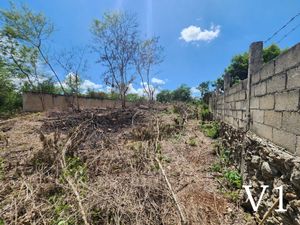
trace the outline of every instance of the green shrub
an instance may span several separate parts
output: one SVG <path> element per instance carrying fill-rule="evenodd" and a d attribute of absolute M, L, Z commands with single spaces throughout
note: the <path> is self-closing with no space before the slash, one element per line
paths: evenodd
<path fill-rule="evenodd" d="M 221 149 L 220 154 L 220 162 L 223 164 L 221 165 L 228 166 L 230 163 L 230 151 L 227 149 Z"/>
<path fill-rule="evenodd" d="M 212 118 L 212 114 L 209 109 L 207 104 L 203 103 L 202 104 L 200 114 L 201 120 L 204 121 L 210 121 L 214 118 Z"/>
<path fill-rule="evenodd" d="M 218 122 L 211 122 L 209 123 L 205 123 L 201 125 L 201 129 L 205 135 L 213 139 L 215 139 L 219 137 L 219 133 L 220 127 Z"/>
<path fill-rule="evenodd" d="M 224 173 L 224 177 L 230 184 L 236 188 L 240 189 L 242 186 L 242 177 L 238 171 L 236 170 L 229 170 Z"/>
<path fill-rule="evenodd" d="M 0 90 L 0 117 L 5 117 L 10 116 L 15 113 L 16 113 L 21 110 L 22 106 L 22 95 L 14 90 L 8 90 L 2 89 L 4 90 Z"/>
<path fill-rule="evenodd" d="M 212 114 L 209 109 L 203 109 L 205 110 L 201 110 L 201 119 L 204 121 L 210 121 L 214 118 L 212 118 Z"/>
<path fill-rule="evenodd" d="M 211 118 L 212 116 L 210 111 L 208 110 L 210 109 L 202 109 L 200 113 L 201 119 L 203 121 L 209 121 L 213 118 Z"/>

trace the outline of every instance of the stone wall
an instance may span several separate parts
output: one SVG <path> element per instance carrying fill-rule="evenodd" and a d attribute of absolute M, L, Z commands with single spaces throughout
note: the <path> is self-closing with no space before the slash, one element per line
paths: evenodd
<path fill-rule="evenodd" d="M 23 93 L 23 111 L 28 112 L 35 112 L 53 110 L 65 110 L 69 109 L 72 105 L 76 105 L 77 101 L 75 97 L 69 96 L 60 95 L 44 94 L 29 92 L 25 92 L 27 93 Z M 121 108 L 121 102 L 117 100 L 103 100 L 94 98 L 82 97 L 78 97 L 78 101 L 80 109 L 97 108 Z M 127 105 L 132 105 L 133 103 L 127 101 Z"/>
<path fill-rule="evenodd" d="M 267 225 L 300 225 L 300 158 L 294 156 L 287 152 L 282 148 L 275 145 L 268 141 L 259 137 L 252 132 L 244 132 L 226 124 L 222 122 L 220 132 L 223 147 L 231 150 L 230 158 L 232 162 L 235 162 L 236 166 L 240 169 L 243 176 L 243 185 L 252 185 L 251 192 L 256 203 L 262 191 L 261 185 L 265 185 L 269 186 L 264 195 L 261 203 L 258 209 L 257 214 L 260 219 L 261 220 L 272 207 L 274 203 L 279 197 L 279 192 L 275 189 L 283 185 L 283 208 L 287 210 L 286 212 L 278 212 L 272 210 L 265 223 Z M 241 194 L 241 204 L 248 212 L 253 212 L 252 207 L 244 190 Z M 279 207 L 276 205 L 275 210 Z"/>
<path fill-rule="evenodd" d="M 257 42 L 250 45 L 248 79 L 241 81 L 241 83 L 231 86 L 228 83 L 231 79 L 226 77 L 224 87 L 224 93 L 214 94 L 210 101 L 210 108 L 215 118 L 225 122 L 236 128 L 243 128 L 246 130 L 250 130 L 262 137 L 267 139 L 285 148 L 293 154 L 300 156 L 300 44 L 298 44 L 268 63 L 262 65 L 262 49 L 263 47 L 261 42 Z"/>

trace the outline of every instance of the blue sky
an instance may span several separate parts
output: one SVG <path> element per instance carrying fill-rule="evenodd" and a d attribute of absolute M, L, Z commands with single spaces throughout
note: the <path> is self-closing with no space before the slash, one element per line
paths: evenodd
<path fill-rule="evenodd" d="M 100 18 L 105 11 L 126 10 L 137 14 L 142 34 L 146 37 L 153 35 L 160 37 L 161 44 L 164 48 L 164 61 L 159 68 L 160 74 L 156 77 L 165 81 L 164 89 L 173 89 L 184 83 L 195 88 L 201 81 L 214 80 L 220 76 L 234 55 L 248 50 L 250 43 L 254 41 L 265 40 L 293 16 L 300 12 L 300 0 L 294 0 L 212 0 L 103 0 L 50 0 L 46 1 L 28 0 L 22 0 L 14 2 L 23 2 L 35 11 L 41 11 L 52 20 L 56 27 L 51 46 L 56 51 L 74 46 L 82 46 L 90 44 L 92 40 L 89 30 L 93 19 Z M 94 55 L 89 55 L 89 69 L 84 78 L 98 84 L 102 83 L 101 74 L 103 70 L 100 65 L 95 63 Z M 290 47 L 299 42 L 300 27 L 279 44 L 283 48 Z M 300 22 L 300 16 L 271 41 L 267 45 L 277 41 Z M 9 4 L 7 0 L 1 0 L 0 7 L 7 8 Z M 135 88 L 139 88 L 139 84 L 135 84 Z"/>

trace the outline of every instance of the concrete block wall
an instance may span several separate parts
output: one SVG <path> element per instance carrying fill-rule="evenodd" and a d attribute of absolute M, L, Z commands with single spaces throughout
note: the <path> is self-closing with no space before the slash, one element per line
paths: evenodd
<path fill-rule="evenodd" d="M 214 95 L 210 102 L 210 107 L 216 119 L 219 119 L 237 128 L 244 128 L 252 131 L 260 136 L 269 140 L 276 144 L 285 148 L 292 153 L 300 156 L 300 43 L 293 47 L 273 60 L 259 67 L 259 70 L 251 74 L 248 74 L 248 80 L 250 76 L 250 86 L 244 85 L 248 82 L 245 80 L 239 84 L 225 89 L 224 94 Z M 248 64 L 251 66 L 251 59 Z M 246 105 L 249 100 L 249 106 Z"/>
<path fill-rule="evenodd" d="M 29 92 L 25 92 L 27 93 L 23 93 L 23 111 L 28 112 L 36 112 L 54 110 L 66 110 L 70 108 L 70 103 L 74 104 L 77 102 L 75 98 L 71 96 L 44 94 Z M 79 97 L 78 100 L 80 109 L 99 108 L 121 108 L 121 102 L 117 100 L 104 100 L 92 98 L 84 97 Z M 127 103 L 128 106 L 134 103 L 128 102 Z"/>
<path fill-rule="evenodd" d="M 237 128 L 244 127 L 246 122 L 246 115 L 247 85 L 247 80 L 245 80 L 233 86 L 223 95 L 219 95 L 215 97 L 216 99 L 216 103 L 214 108 L 215 116 L 215 117 L 228 123 L 233 125 L 233 126 Z"/>

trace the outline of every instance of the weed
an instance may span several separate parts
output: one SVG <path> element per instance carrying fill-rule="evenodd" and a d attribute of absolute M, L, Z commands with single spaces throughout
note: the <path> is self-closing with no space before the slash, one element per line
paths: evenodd
<path fill-rule="evenodd" d="M 154 171 L 156 171 L 156 172 L 160 170 L 158 163 L 155 162 L 152 166 L 151 164 L 150 170 L 153 172 Z"/>
<path fill-rule="evenodd" d="M 156 153 L 159 154 L 161 154 L 161 150 L 162 148 L 160 143 L 157 143 L 156 149 Z"/>
<path fill-rule="evenodd" d="M 233 191 L 228 191 L 224 193 L 225 197 L 229 198 L 231 201 L 236 202 L 238 201 L 240 196 L 239 195 L 239 191 L 235 191 L 237 190 Z"/>
<path fill-rule="evenodd" d="M 177 142 L 181 140 L 183 136 L 183 133 L 179 132 L 178 133 L 174 133 L 172 136 L 173 139 Z"/>
<path fill-rule="evenodd" d="M 224 173 L 224 177 L 230 184 L 236 188 L 240 189 L 242 186 L 242 177 L 238 171 L 236 170 L 229 170 Z"/>
<path fill-rule="evenodd" d="M 211 168 L 213 172 L 221 172 L 222 170 L 222 166 L 218 163 L 214 163 Z"/>
<path fill-rule="evenodd" d="M 210 116 L 211 114 L 209 110 L 210 109 L 202 109 L 200 113 L 201 117 L 202 120 L 205 121 L 210 120 L 208 119 L 212 116 Z"/>
<path fill-rule="evenodd" d="M 49 198 L 49 202 L 53 205 L 54 208 L 53 213 L 54 213 L 54 217 L 52 221 L 51 220 L 51 224 L 55 224 L 66 225 L 73 224 L 75 223 L 71 220 L 73 219 L 69 217 L 69 215 L 71 212 L 71 207 L 66 201 L 65 203 L 65 199 L 63 195 L 54 195 Z"/>
<path fill-rule="evenodd" d="M 231 163 L 230 162 L 230 155 L 231 153 L 229 149 L 223 147 L 222 145 L 218 144 L 219 145 L 214 146 L 218 148 L 218 154 L 219 158 L 218 159 L 211 167 L 212 172 L 217 172 L 222 173 L 223 179 L 226 180 L 227 186 L 231 189 L 241 189 L 242 183 L 242 177 L 237 169 L 228 169 Z M 230 198 L 233 199 L 238 198 L 238 196 L 234 196 L 234 193 L 230 193 Z"/>
<path fill-rule="evenodd" d="M 85 164 L 77 157 L 70 157 L 66 159 L 67 163 L 67 166 L 65 170 L 64 171 L 64 177 L 72 176 L 74 179 L 78 181 L 85 182 L 87 181 L 87 169 Z"/>
<path fill-rule="evenodd" d="M 197 146 L 197 142 L 195 138 L 191 138 L 188 140 L 188 144 L 193 147 Z"/>
<path fill-rule="evenodd" d="M 219 159 L 221 164 L 224 166 L 228 166 L 230 163 L 230 151 L 227 149 L 221 148 L 220 153 Z"/>
<path fill-rule="evenodd" d="M 69 223 L 67 221 L 63 220 L 61 221 L 60 221 L 56 224 L 59 225 L 68 225 Z"/>
<path fill-rule="evenodd" d="M 213 139 L 215 139 L 219 137 L 219 133 L 220 127 L 218 122 L 211 122 L 209 123 L 204 123 L 201 125 L 201 129 L 205 135 Z"/>
<path fill-rule="evenodd" d="M 165 157 L 164 160 L 166 163 L 171 163 L 171 158 Z"/>
<path fill-rule="evenodd" d="M 213 117 L 212 114 L 209 109 L 208 105 L 206 103 L 202 103 L 200 107 L 201 107 L 200 113 L 200 117 L 202 121 L 210 121 L 214 118 L 211 117 Z"/>
<path fill-rule="evenodd" d="M 244 218 L 247 222 L 252 221 L 253 221 L 253 216 L 249 213 L 245 212 L 244 214 Z"/>

